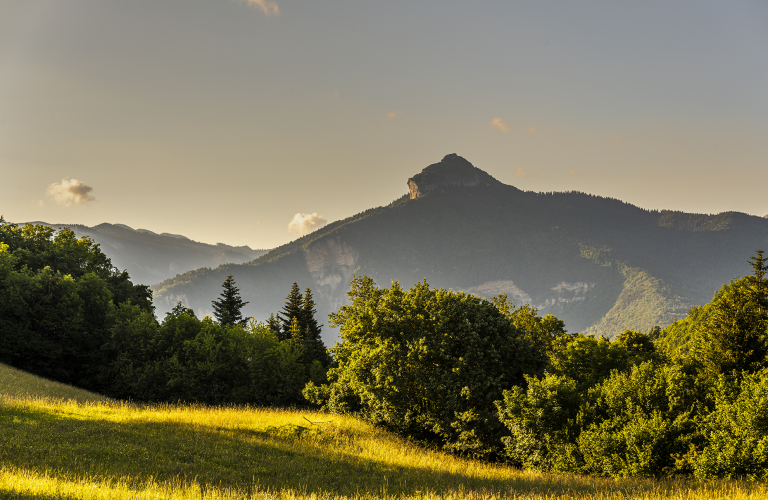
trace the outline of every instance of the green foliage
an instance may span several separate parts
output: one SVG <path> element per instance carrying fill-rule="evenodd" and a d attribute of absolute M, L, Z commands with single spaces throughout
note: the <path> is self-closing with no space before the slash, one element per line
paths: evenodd
<path fill-rule="evenodd" d="M 232 275 L 230 273 L 222 285 L 223 289 L 219 299 L 212 302 L 215 317 L 220 325 L 225 326 L 230 326 L 247 323 L 248 318 L 243 318 L 241 311 L 248 302 L 243 301 L 241 297 Z"/>
<path fill-rule="evenodd" d="M 189 309 L 178 307 L 159 324 L 150 315 L 129 307 L 121 309 L 108 349 L 115 353 L 116 360 L 111 367 L 114 395 L 145 401 L 185 401 L 212 404 L 232 403 L 287 406 L 302 403 L 301 390 L 307 380 L 302 360 L 302 346 L 289 341 L 281 342 L 265 324 L 252 321 L 247 326 L 218 324 L 207 318 L 199 321 Z"/>
<path fill-rule="evenodd" d="M 575 443 L 579 428 L 575 420 L 581 404 L 583 394 L 576 381 L 566 376 L 548 373 L 541 377 L 526 377 L 526 388 L 517 386 L 503 392 L 503 399 L 495 402 L 501 423 L 505 425 L 510 435 L 504 436 L 501 440 L 505 447 L 504 455 L 512 464 L 529 469 L 543 471 L 568 471 L 578 468 L 573 464 L 578 462 L 578 449 Z"/>
<path fill-rule="evenodd" d="M 537 352 L 533 343 L 504 316 L 494 304 L 474 296 L 442 289 L 431 289 L 425 281 L 406 291 L 395 281 L 389 289 L 378 289 L 368 277 L 356 277 L 349 292 L 350 304 L 331 315 L 331 324 L 339 327 L 342 341 L 333 349 L 338 367 L 328 371 L 329 385 L 318 387 L 313 384 L 304 393 L 310 400 L 336 411 L 353 411 L 370 421 L 384 424 L 406 435 L 437 442 L 446 449 L 478 456 L 490 456 L 499 451 L 503 428 L 495 415 L 493 402 L 501 397 L 503 388 L 523 382 L 523 374 L 540 372 L 544 362 L 543 353 Z"/>
<path fill-rule="evenodd" d="M 108 362 L 100 348 L 108 341 L 116 309 L 128 304 L 148 313 L 152 312 L 151 294 L 145 286 L 131 284 L 127 273 L 118 271 L 92 241 L 87 238 L 77 239 L 72 231 L 66 229 L 56 232 L 50 227 L 39 225 L 18 226 L 6 223 L 0 216 L 0 361 L 39 375 L 92 390 L 103 390 L 109 384 L 102 374 Z"/>
<path fill-rule="evenodd" d="M 593 386 L 609 376 L 612 370 L 625 370 L 629 367 L 646 360 L 656 359 L 655 347 L 647 334 L 627 330 L 621 334 L 617 340 L 613 342 L 604 337 L 598 339 L 592 336 L 580 334 L 570 335 L 560 335 L 554 338 L 548 350 L 549 360 L 548 371 L 556 375 L 561 375 L 574 380 L 582 390 Z"/>
<path fill-rule="evenodd" d="M 768 325 L 768 315 L 760 303 L 760 296 L 756 294 L 745 278 L 723 288 L 710 305 L 706 319 L 699 325 L 693 343 L 693 356 L 701 365 L 706 375 L 712 377 L 722 374 L 738 375 L 742 370 L 756 371 L 768 364 L 768 336 L 766 332 Z"/>
<path fill-rule="evenodd" d="M 731 478 L 745 476 L 751 479 L 768 479 L 768 370 L 764 369 L 756 373 L 747 375 L 738 381 L 724 376 L 719 377 L 714 387 L 713 396 L 716 408 L 702 419 L 702 431 L 707 443 L 702 452 L 693 454 L 691 461 L 696 476 L 701 478 L 716 477 L 724 477 Z"/>
<path fill-rule="evenodd" d="M 576 470 L 588 473 L 617 477 L 648 476 L 680 471 L 687 472 L 685 462 L 676 461 L 675 456 L 684 455 L 697 440 L 695 416 L 696 412 L 695 381 L 679 367 L 672 365 L 660 366 L 652 362 L 646 362 L 635 366 L 628 372 L 614 371 L 608 379 L 591 389 L 577 419 L 582 428 L 577 441 L 584 464 Z"/>

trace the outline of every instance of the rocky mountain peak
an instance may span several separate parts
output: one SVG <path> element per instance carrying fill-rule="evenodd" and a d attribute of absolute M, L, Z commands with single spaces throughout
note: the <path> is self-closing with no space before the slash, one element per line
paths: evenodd
<path fill-rule="evenodd" d="M 411 199 L 415 199 L 442 187 L 449 186 L 482 186 L 501 185 L 503 184 L 482 170 L 477 168 L 464 158 L 454 153 L 446 155 L 440 162 L 427 166 L 418 174 L 408 180 L 407 184 L 409 188 Z"/>

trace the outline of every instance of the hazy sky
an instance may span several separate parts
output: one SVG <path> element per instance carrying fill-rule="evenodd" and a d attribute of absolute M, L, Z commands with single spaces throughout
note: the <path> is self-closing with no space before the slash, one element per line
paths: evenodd
<path fill-rule="evenodd" d="M 388 202 L 407 192 L 406 179 L 450 152 L 459 154 L 503 182 L 535 191 L 577 190 L 626 200 L 642 207 L 712 213 L 733 209 L 761 216 L 768 213 L 768 11 L 767 1 L 564 1 L 168 0 L 0 0 L 0 212 L 9 221 L 43 220 L 54 223 L 122 223 L 159 232 L 181 233 L 199 241 L 274 247 L 295 237 L 287 228 L 336 220 Z"/>

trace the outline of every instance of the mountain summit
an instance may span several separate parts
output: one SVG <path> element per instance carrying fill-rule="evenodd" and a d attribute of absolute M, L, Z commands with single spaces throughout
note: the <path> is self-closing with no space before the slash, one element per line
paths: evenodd
<path fill-rule="evenodd" d="M 242 313 L 262 320 L 280 309 L 293 281 L 312 289 L 319 314 L 327 314 L 347 303 L 347 292 L 353 275 L 370 277 L 382 287 L 398 279 L 404 287 L 426 279 L 431 286 L 460 290 L 486 297 L 504 293 L 518 305 L 531 304 L 543 315 L 552 314 L 565 321 L 567 330 L 614 337 L 626 329 L 645 331 L 683 317 L 691 306 L 707 303 L 722 284 L 735 276 L 749 274 L 748 258 L 758 249 L 768 247 L 768 219 L 735 212 L 710 215 L 643 209 L 621 201 L 576 192 L 560 193 L 525 192 L 500 182 L 459 156 L 452 153 L 408 180 L 409 192 L 385 207 L 373 208 L 325 227 L 278 248 L 249 263 L 188 272 L 154 286 L 155 302 L 160 316 L 179 302 L 203 315 L 210 314 L 210 305 L 228 274 L 234 275 L 244 300 L 251 301 Z M 333 344 L 334 334 L 326 330 L 326 343 Z"/>
<path fill-rule="evenodd" d="M 430 165 L 413 177 L 408 179 L 407 183 L 410 193 L 410 199 L 416 199 L 438 189 L 453 186 L 503 186 L 503 184 L 482 170 L 474 166 L 464 158 L 454 153 L 446 155 L 440 162 Z"/>

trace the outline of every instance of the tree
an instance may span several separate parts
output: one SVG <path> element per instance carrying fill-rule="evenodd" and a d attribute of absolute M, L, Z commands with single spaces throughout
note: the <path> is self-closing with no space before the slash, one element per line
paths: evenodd
<path fill-rule="evenodd" d="M 324 367 L 328 367 L 331 362 L 331 358 L 321 337 L 321 328 L 315 317 L 316 311 L 310 287 L 305 290 L 302 305 L 302 310 L 303 328 L 305 343 L 305 364 L 310 365 L 316 360 L 320 362 Z"/>
<path fill-rule="evenodd" d="M 288 295 L 286 298 L 286 302 L 281 314 L 278 314 L 278 318 L 282 325 L 282 328 L 279 337 L 280 341 L 291 339 L 291 325 L 294 318 L 298 320 L 301 325 L 303 322 L 303 310 L 302 306 L 303 300 L 298 284 L 294 282 Z"/>
<path fill-rule="evenodd" d="M 355 277 L 351 284 L 350 303 L 330 316 L 332 325 L 339 327 L 340 342 L 334 350 L 338 367 L 328 370 L 330 385 L 316 386 L 311 383 L 304 392 L 308 399 L 337 411 L 357 411 L 360 416 L 375 423 L 382 423 L 403 434 L 438 443 L 446 449 L 476 456 L 492 456 L 500 451 L 504 429 L 497 417 L 493 402 L 501 398 L 503 390 L 523 382 L 523 374 L 540 372 L 544 364 L 544 354 L 535 350 L 535 344 L 511 323 L 494 304 L 476 296 L 442 289 L 431 289 L 425 281 L 406 291 L 395 281 L 390 289 L 379 289 L 368 277 Z"/>
<path fill-rule="evenodd" d="M 746 277 L 723 287 L 711 302 L 707 318 L 698 326 L 693 350 L 694 357 L 702 366 L 707 377 L 715 377 L 720 374 L 737 376 L 744 370 L 751 372 L 755 371 L 766 365 L 768 350 L 768 339 L 766 335 L 767 320 L 765 310 L 761 310 L 759 298 L 750 285 Z"/>
<path fill-rule="evenodd" d="M 763 256 L 763 250 L 756 250 L 756 256 L 751 257 L 748 262 L 753 269 L 753 275 L 746 278 L 751 287 L 757 303 L 760 314 L 768 309 L 768 284 L 766 281 L 765 276 L 768 271 L 768 261 Z"/>
<path fill-rule="evenodd" d="M 223 326 L 242 325 L 246 323 L 249 318 L 243 318 L 241 310 L 248 302 L 244 302 L 241 297 L 232 275 L 230 273 L 222 285 L 223 289 L 219 300 L 212 302 L 215 316 L 219 324 Z"/>

